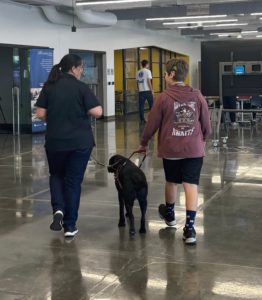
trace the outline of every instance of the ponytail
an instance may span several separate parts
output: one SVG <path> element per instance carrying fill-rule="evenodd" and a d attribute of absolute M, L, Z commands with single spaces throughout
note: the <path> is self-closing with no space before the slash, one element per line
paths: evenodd
<path fill-rule="evenodd" d="M 81 57 L 75 54 L 66 54 L 61 60 L 59 64 L 54 65 L 50 72 L 47 80 L 45 84 L 46 85 L 53 84 L 59 80 L 62 77 L 63 73 L 68 73 L 73 67 L 77 67 L 81 65 L 82 65 L 82 61 Z"/>
<path fill-rule="evenodd" d="M 62 73 L 60 63 L 55 65 L 54 65 L 51 70 L 49 74 L 48 78 L 45 84 L 46 85 L 52 84 L 56 82 L 58 80 L 59 80 L 62 75 Z"/>

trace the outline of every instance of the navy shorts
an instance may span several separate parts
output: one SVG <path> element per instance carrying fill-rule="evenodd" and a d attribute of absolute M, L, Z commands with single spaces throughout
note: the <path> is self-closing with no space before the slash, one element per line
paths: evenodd
<path fill-rule="evenodd" d="M 187 183 L 199 185 L 199 181 L 201 169 L 203 164 L 203 157 L 198 157 L 200 158 L 188 158 L 176 160 L 167 159 L 163 159 L 163 163 L 166 181 L 178 184 L 180 184 L 184 182 Z"/>

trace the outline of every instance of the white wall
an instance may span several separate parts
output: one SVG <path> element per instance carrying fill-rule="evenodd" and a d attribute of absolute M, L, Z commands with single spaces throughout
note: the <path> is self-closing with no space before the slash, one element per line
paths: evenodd
<path fill-rule="evenodd" d="M 54 55 L 55 63 L 59 61 L 64 54 L 68 53 L 68 49 L 93 50 L 106 52 L 106 68 L 114 68 L 114 49 L 130 48 L 144 46 L 156 46 L 191 56 L 190 58 L 191 85 L 197 87 L 198 82 L 197 73 L 197 66 L 200 59 L 200 42 L 178 36 L 177 34 L 172 32 L 154 31 L 145 29 L 143 22 L 125 21 L 118 22 L 116 26 L 109 28 L 95 28 L 77 29 L 77 33 L 72 33 L 70 27 L 52 24 L 45 19 L 41 10 L 37 8 L 31 8 L 3 3 L 0 3 L 0 43 L 5 44 L 10 44 L 36 46 L 41 46 L 54 48 Z M 110 116 L 114 115 L 114 86 L 108 85 L 106 89 L 107 93 L 105 101 L 104 112 L 106 116 Z M 106 81 L 114 81 L 113 75 L 109 75 Z"/>

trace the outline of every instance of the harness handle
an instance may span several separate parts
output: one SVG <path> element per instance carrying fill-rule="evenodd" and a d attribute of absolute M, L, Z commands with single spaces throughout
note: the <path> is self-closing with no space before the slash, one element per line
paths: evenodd
<path fill-rule="evenodd" d="M 135 154 L 140 154 L 144 153 L 144 155 L 141 162 L 139 166 L 140 169 L 147 155 L 146 151 L 144 150 L 136 150 L 138 151 L 134 151 L 128 158 L 129 159 Z M 92 155 L 91 156 L 91 157 L 96 163 L 97 164 L 104 167 L 108 167 L 109 165 L 104 164 L 100 162 Z"/>
<path fill-rule="evenodd" d="M 128 159 L 129 159 L 135 154 L 143 154 L 144 153 L 142 160 L 139 166 L 140 169 L 142 165 L 147 155 L 147 154 L 146 150 L 138 150 L 136 151 L 135 151 L 130 155 Z"/>

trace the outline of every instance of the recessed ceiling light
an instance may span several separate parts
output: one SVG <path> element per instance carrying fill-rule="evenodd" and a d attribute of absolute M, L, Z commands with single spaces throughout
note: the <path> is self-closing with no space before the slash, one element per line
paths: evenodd
<path fill-rule="evenodd" d="M 262 15 L 262 12 L 258 13 L 252 13 L 249 15 L 255 16 Z"/>
<path fill-rule="evenodd" d="M 175 17 L 171 17 L 155 18 L 147 18 L 146 21 L 154 21 L 171 20 L 182 20 L 186 19 L 184 20 L 193 19 L 199 19 L 216 18 L 220 18 L 227 17 L 227 15 L 208 15 L 203 16 L 191 16 Z"/>

